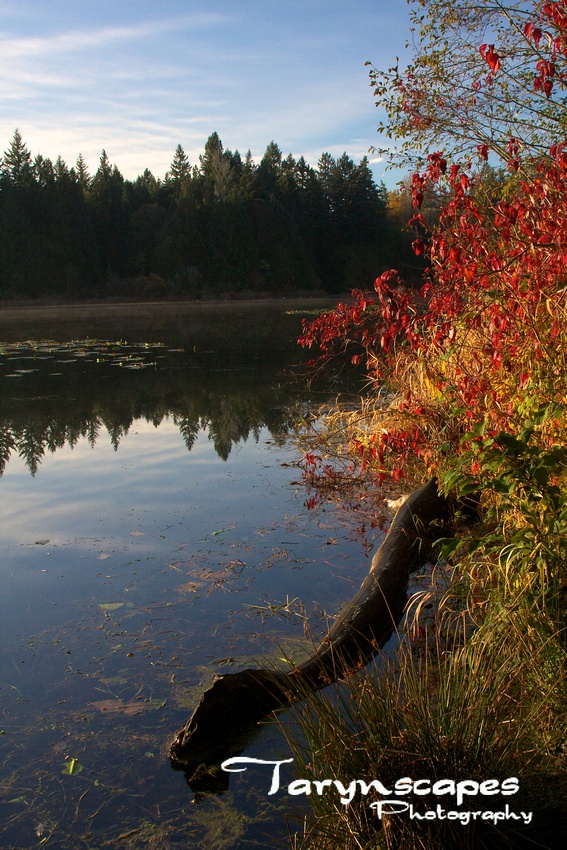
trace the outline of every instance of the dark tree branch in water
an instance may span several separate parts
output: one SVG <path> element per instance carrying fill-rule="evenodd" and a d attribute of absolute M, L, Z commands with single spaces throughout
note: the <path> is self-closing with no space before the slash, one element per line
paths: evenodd
<path fill-rule="evenodd" d="M 373 558 L 370 571 L 358 592 L 349 602 L 315 653 L 306 661 L 291 672 L 251 669 L 216 677 L 188 721 L 175 735 L 170 748 L 170 760 L 173 768 L 185 771 L 188 782 L 193 791 L 222 791 L 228 787 L 228 775 L 214 768 L 225 759 L 241 752 L 258 729 L 257 724 L 272 711 L 302 699 L 307 691 L 319 689 L 369 662 L 387 642 L 402 617 L 407 601 L 407 588 L 410 572 L 426 562 L 439 529 L 439 522 L 447 519 L 449 512 L 447 501 L 438 491 L 436 479 L 432 480 L 409 497 L 398 511 L 385 539 Z"/>

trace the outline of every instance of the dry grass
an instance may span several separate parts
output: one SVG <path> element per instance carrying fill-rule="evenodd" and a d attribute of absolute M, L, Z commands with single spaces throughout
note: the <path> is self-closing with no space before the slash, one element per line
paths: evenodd
<path fill-rule="evenodd" d="M 296 711 L 297 726 L 288 730 L 298 775 L 349 781 L 378 779 L 389 788 L 401 777 L 484 781 L 518 776 L 521 790 L 512 797 L 472 798 L 461 807 L 534 812 L 531 823 L 519 826 L 511 820 L 494 826 L 486 819 L 464 826 L 457 820 L 413 820 L 402 814 L 377 819 L 361 795 L 346 807 L 331 793 L 310 795 L 313 816 L 293 840 L 293 848 L 417 850 L 559 846 L 567 835 L 567 574 L 564 563 L 567 546 L 567 436 L 565 374 L 567 360 L 565 290 L 553 301 L 543 301 L 526 321 L 534 336 L 525 342 L 520 333 L 515 362 L 496 368 L 485 345 L 491 333 L 464 314 L 443 351 L 427 345 L 418 353 L 400 347 L 391 365 L 388 387 L 351 404 L 326 411 L 306 435 L 304 445 L 320 457 L 319 474 L 311 477 L 313 487 L 325 486 L 325 464 L 337 471 L 333 486 L 340 488 L 341 474 L 370 491 L 389 472 L 401 466 L 404 478 L 396 490 L 415 488 L 433 474 L 450 487 L 482 486 L 481 524 L 446 546 L 446 558 L 433 572 L 432 585 L 412 598 L 397 652 L 370 668 L 306 700 Z M 400 432 L 411 433 L 412 448 L 395 441 Z M 561 332 L 551 333 L 549 318 L 557 320 Z M 423 812 L 424 797 L 410 800 Z M 499 431 L 508 439 L 498 444 Z"/>
<path fill-rule="evenodd" d="M 314 817 L 294 839 L 296 848 L 402 848 L 406 849 L 520 847 L 524 841 L 536 841 L 535 846 L 549 847 L 546 831 L 551 822 L 559 832 L 567 828 L 567 758 L 563 748 L 567 729 L 567 698 L 563 640 L 547 617 L 533 609 L 528 590 L 500 600 L 479 625 L 466 601 L 479 594 L 478 581 L 467 582 L 461 577 L 439 596 L 438 582 L 414 599 L 397 653 L 373 668 L 314 696 L 297 709 L 297 729 L 287 729 L 299 777 L 336 778 L 347 784 L 354 779 L 378 779 L 390 789 L 399 778 L 473 780 L 480 782 L 493 778 L 520 777 L 520 792 L 512 798 L 472 797 L 459 809 L 502 810 L 507 802 L 514 811 L 534 811 L 531 827 L 514 831 L 509 825 L 478 821 L 465 827 L 460 822 L 447 820 L 415 821 L 402 814 L 378 820 L 368 807 L 373 798 L 359 796 L 348 806 L 341 804 L 336 793 L 310 797 Z M 422 811 L 440 802 L 447 808 L 458 809 L 445 798 L 430 799 L 414 797 L 410 801 Z M 434 597 L 439 604 L 432 616 L 426 606 Z"/>

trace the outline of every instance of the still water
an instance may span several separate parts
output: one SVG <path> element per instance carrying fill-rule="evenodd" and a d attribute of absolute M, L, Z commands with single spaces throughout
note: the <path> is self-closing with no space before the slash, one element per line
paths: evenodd
<path fill-rule="evenodd" d="M 302 456 L 290 436 L 300 416 L 316 409 L 323 397 L 283 374 L 301 356 L 294 343 L 306 305 L 270 304 L 173 305 L 46 308 L 0 311 L 0 530 L 2 545 L 0 567 L 0 848 L 223 848 L 288 846 L 296 803 L 284 794 L 268 797 L 269 776 L 251 771 L 232 777 L 229 792 L 195 803 L 182 775 L 171 770 L 166 753 L 173 734 L 186 720 L 215 675 L 260 663 L 301 659 L 359 585 L 368 568 L 368 537 L 358 533 L 359 521 L 329 500 L 312 509 L 298 463 Z M 273 759 L 290 757 L 289 747 L 276 724 L 268 722 L 244 754 Z"/>

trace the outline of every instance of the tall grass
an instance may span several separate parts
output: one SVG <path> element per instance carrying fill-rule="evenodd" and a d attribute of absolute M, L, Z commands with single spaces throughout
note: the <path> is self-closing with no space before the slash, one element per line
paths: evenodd
<path fill-rule="evenodd" d="M 290 736 L 300 770 L 346 781 L 378 778 L 387 785 L 400 778 L 484 780 L 518 776 L 521 790 L 511 798 L 470 799 L 468 804 L 489 812 L 509 803 L 513 810 L 533 811 L 533 820 L 523 828 L 510 820 L 493 827 L 487 818 L 464 826 L 457 820 L 419 820 L 402 813 L 378 820 L 364 798 L 345 806 L 329 793 L 310 795 L 314 818 L 295 846 L 326 848 L 408 848 L 559 847 L 567 836 L 567 394 L 566 390 L 567 332 L 565 161 L 532 163 L 537 179 L 510 185 L 505 205 L 465 192 L 460 167 L 452 170 L 451 194 L 430 245 L 431 270 L 422 306 L 390 271 L 376 280 L 375 293 L 354 293 L 355 300 L 307 327 L 302 341 L 318 344 L 324 357 L 358 343 L 371 375 L 388 383 L 353 410 L 328 415 L 306 465 L 307 480 L 317 489 L 329 479 L 340 493 L 342 471 L 371 491 L 391 479 L 411 490 L 435 474 L 448 497 L 481 493 L 480 521 L 475 531 L 443 542 L 442 557 L 457 565 L 449 571 L 451 584 L 431 623 L 423 598 L 416 604 L 395 656 L 316 697 L 306 696 L 305 711 L 297 710 L 297 734 Z M 420 176 L 416 175 L 414 204 L 419 210 Z M 427 805 L 427 798 L 415 798 L 416 807 Z"/>
<path fill-rule="evenodd" d="M 510 593 L 501 592 L 489 578 L 490 589 L 460 571 L 443 597 L 433 618 L 428 613 L 423 595 L 413 600 L 398 648 L 393 655 L 316 695 L 308 695 L 295 711 L 297 725 L 285 727 L 299 777 L 339 779 L 345 786 L 353 780 L 378 780 L 390 790 L 401 777 L 434 781 L 443 779 L 483 781 L 517 776 L 521 789 L 513 796 L 470 796 L 458 807 L 452 797 L 402 797 L 422 813 L 440 803 L 444 809 L 502 811 L 507 803 L 513 812 L 534 812 L 529 826 L 508 821 L 494 825 L 489 821 L 427 820 L 409 819 L 407 812 L 378 818 L 369 806 L 378 796 L 360 794 L 348 805 L 341 804 L 338 793 L 310 794 L 312 817 L 293 838 L 294 848 L 325 850 L 371 848 L 430 850 L 460 848 L 556 847 L 555 839 L 567 829 L 567 694 L 564 638 L 552 618 L 534 605 L 530 585 Z M 482 600 L 491 599 L 487 609 Z"/>

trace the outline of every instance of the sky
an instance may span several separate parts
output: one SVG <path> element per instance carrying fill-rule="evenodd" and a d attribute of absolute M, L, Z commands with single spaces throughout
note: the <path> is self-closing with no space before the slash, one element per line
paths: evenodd
<path fill-rule="evenodd" d="M 0 152 L 7 149 L 17 127 L 33 156 L 39 153 L 54 160 L 60 154 L 70 167 L 82 153 L 92 174 L 97 169 L 102 149 L 127 179 L 134 179 L 147 168 L 163 179 L 179 143 L 195 165 L 209 135 L 216 130 L 225 147 L 245 154 L 249 149 L 257 163 L 273 139 L 285 155 L 304 156 L 314 167 L 324 150 L 337 157 L 345 151 L 357 162 L 368 154 L 375 179 L 393 188 L 402 174 L 385 170 L 385 164 L 368 149 L 382 143 L 376 131 L 380 116 L 370 87 L 366 60 L 378 68 L 387 68 L 406 53 L 409 24 L 406 0 L 112 0 L 0 0 Z"/>

